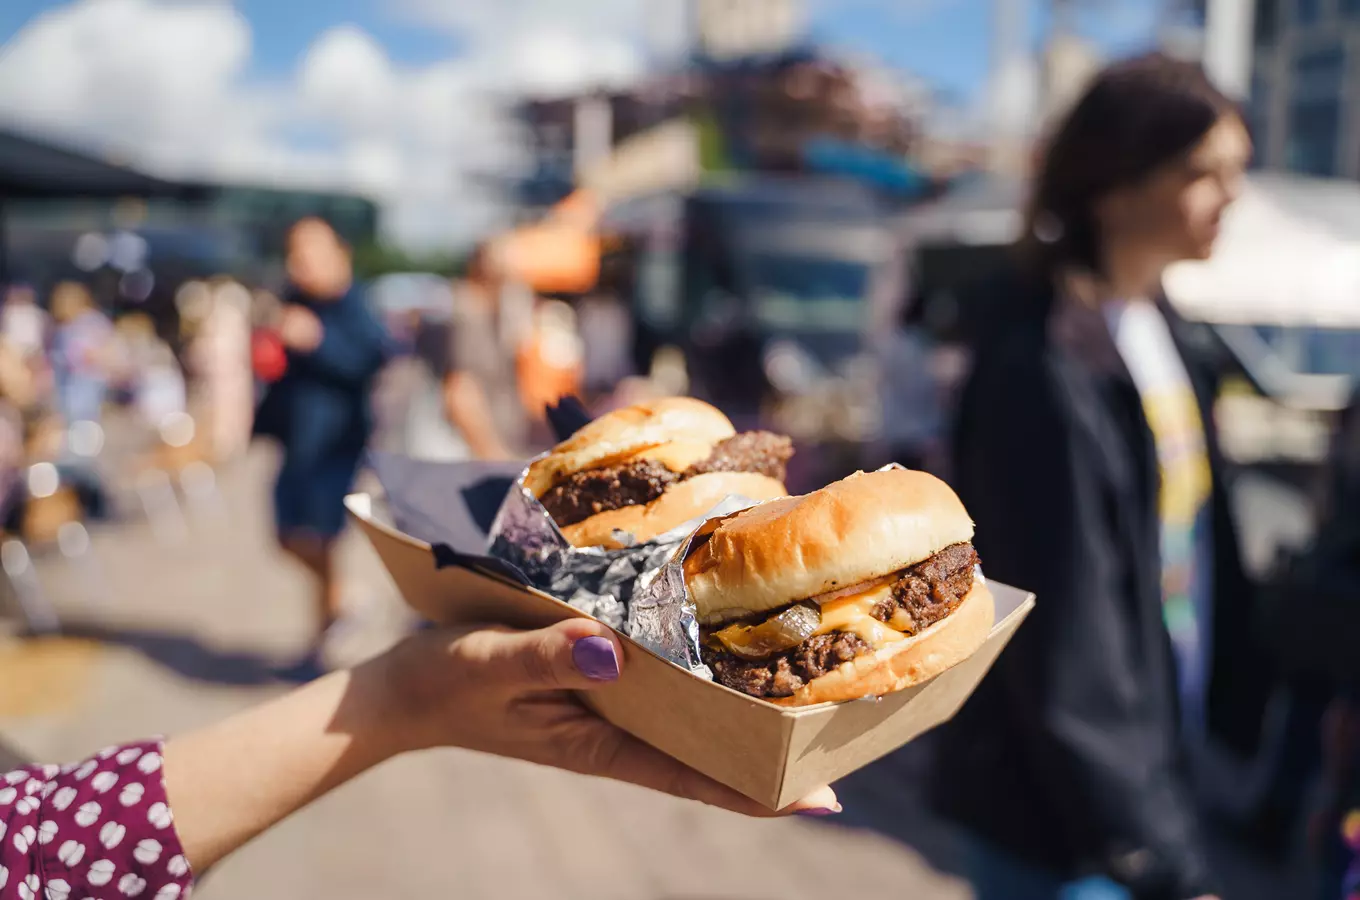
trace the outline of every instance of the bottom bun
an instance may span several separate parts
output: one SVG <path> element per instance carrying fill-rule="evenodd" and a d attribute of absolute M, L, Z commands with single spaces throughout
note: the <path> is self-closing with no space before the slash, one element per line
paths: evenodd
<path fill-rule="evenodd" d="M 636 542 L 644 543 L 688 521 L 705 515 L 729 495 L 737 495 L 758 501 L 787 496 L 787 490 L 780 481 L 761 474 L 749 473 L 716 472 L 697 475 L 673 485 L 660 497 L 646 505 L 625 507 L 597 514 L 560 530 L 574 547 L 604 547 L 608 549 L 618 549 L 624 546 L 614 535 L 615 530 L 631 534 Z"/>
<path fill-rule="evenodd" d="M 853 659 L 834 670 L 812 680 L 792 696 L 783 698 L 769 698 L 768 702 L 788 706 L 803 706 L 886 695 L 925 682 L 967 658 L 984 644 L 994 623 L 995 611 L 993 597 L 984 583 L 977 581 L 958 607 L 945 618 L 916 635 Z"/>

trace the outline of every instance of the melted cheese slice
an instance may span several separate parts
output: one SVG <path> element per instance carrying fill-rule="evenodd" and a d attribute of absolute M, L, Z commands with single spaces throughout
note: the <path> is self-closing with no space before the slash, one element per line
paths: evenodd
<path fill-rule="evenodd" d="M 837 631 L 857 634 L 876 650 L 887 644 L 906 639 L 906 635 L 873 618 L 872 611 L 878 601 L 890 595 L 892 580 L 886 579 L 872 584 L 859 592 L 846 595 L 841 591 L 836 599 L 821 602 L 821 623 L 815 634 L 822 634 Z"/>
<path fill-rule="evenodd" d="M 647 448 L 636 452 L 625 458 L 625 463 L 646 460 L 654 460 L 659 462 L 672 472 L 682 472 L 694 464 L 705 460 L 711 455 L 714 445 L 710 443 L 693 441 L 674 441 Z"/>

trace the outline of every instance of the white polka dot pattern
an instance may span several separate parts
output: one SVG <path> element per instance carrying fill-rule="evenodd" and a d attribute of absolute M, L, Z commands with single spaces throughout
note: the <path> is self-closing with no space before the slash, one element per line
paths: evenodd
<path fill-rule="evenodd" d="M 159 742 L 108 747 L 95 756 L 68 766 L 37 766 L 0 774 L 0 900 L 120 900 L 140 897 L 149 900 L 179 900 L 189 896 L 194 879 L 173 826 L 174 816 L 166 801 Z"/>

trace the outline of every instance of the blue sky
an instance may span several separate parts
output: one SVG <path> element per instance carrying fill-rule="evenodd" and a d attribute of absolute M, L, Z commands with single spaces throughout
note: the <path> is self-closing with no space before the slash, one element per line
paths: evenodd
<path fill-rule="evenodd" d="M 628 83 L 669 52 L 672 60 L 684 37 L 683 0 L 62 0 L 0 0 L 0 123 L 89 147 L 101 147 L 161 175 L 358 191 L 382 202 L 385 230 L 403 243 L 443 243 L 495 225 L 505 206 L 482 189 L 486 176 L 523 164 L 523 151 L 501 101 L 516 94 Z M 979 122 L 981 89 L 988 78 L 993 0 L 805 0 L 810 35 L 814 42 L 874 59 L 925 80 Z M 1093 9 L 1079 21 L 1080 30 L 1110 54 L 1148 44 L 1160 0 L 1083 0 Z M 1037 46 L 1046 29 L 1047 0 L 1029 0 L 1029 44 Z"/>
<path fill-rule="evenodd" d="M 979 88 L 987 74 L 992 0 L 888 0 L 869 2 L 830 0 L 812 4 L 810 30 L 815 39 L 869 53 L 896 67 L 912 71 L 954 95 L 969 96 Z M 235 5 L 251 23 L 254 41 L 251 73 L 264 78 L 291 72 L 314 39 L 326 29 L 341 23 L 355 23 L 382 44 L 395 61 L 420 66 L 461 52 L 459 36 L 424 25 L 415 17 L 391 12 L 394 4 L 380 0 L 236 0 Z M 1137 48 L 1147 43 L 1159 0 L 1087 0 L 1094 9 L 1081 17 L 1080 26 L 1085 34 L 1113 53 Z M 44 0 L 7 0 L 0 4 L 0 43 L 8 40 L 35 15 L 60 4 Z M 1032 38 L 1036 43 L 1047 25 L 1043 0 L 1031 0 Z M 493 3 L 497 0 L 446 0 L 451 5 Z"/>

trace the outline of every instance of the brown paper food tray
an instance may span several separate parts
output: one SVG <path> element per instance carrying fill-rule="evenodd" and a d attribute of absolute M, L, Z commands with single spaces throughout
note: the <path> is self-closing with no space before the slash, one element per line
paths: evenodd
<path fill-rule="evenodd" d="M 1034 603 L 1033 595 L 990 581 L 998 618 L 985 645 L 974 655 L 928 682 L 883 698 L 789 709 L 770 704 L 694 676 L 622 636 L 625 676 L 618 682 L 581 695 L 603 718 L 659 749 L 770 808 L 782 809 L 820 785 L 830 783 L 872 762 L 951 718 L 979 683 Z M 494 623 L 517 627 L 542 627 L 583 613 L 548 595 L 500 577 L 456 567 L 437 568 L 430 545 L 392 529 L 367 493 L 347 497 L 348 509 L 374 547 L 409 605 L 428 620 L 441 624 Z"/>

